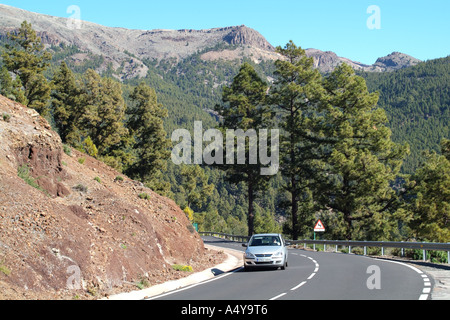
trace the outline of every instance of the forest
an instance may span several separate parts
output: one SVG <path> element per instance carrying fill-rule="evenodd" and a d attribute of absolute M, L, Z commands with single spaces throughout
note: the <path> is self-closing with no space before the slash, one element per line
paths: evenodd
<path fill-rule="evenodd" d="M 241 63 L 226 61 L 203 61 L 200 52 L 183 61 L 144 61 L 149 70 L 146 78 L 119 81 L 111 67 L 101 74 L 95 71 L 104 61 L 104 57 L 92 55 L 83 64 L 76 64 L 65 58 L 81 50 L 73 46 L 52 46 L 46 50 L 30 24 L 25 21 L 18 32 L 9 35 L 0 45 L 0 94 L 36 110 L 50 122 L 68 148 L 75 148 L 97 158 L 134 179 L 141 181 L 157 192 L 175 200 L 192 222 L 197 223 L 200 231 L 214 231 L 240 235 L 264 232 L 282 232 L 291 239 L 312 238 L 314 222 L 319 219 L 331 227 L 323 238 L 332 239 L 404 241 L 408 240 L 450 242 L 450 198 L 449 85 L 449 57 L 425 62 L 413 67 L 388 73 L 358 73 L 344 63 L 329 74 L 320 74 L 313 66 L 313 60 L 292 42 L 276 49 L 285 59 L 274 62 L 254 63 L 244 58 Z M 169 160 L 172 148 L 171 133 L 178 128 L 193 130 L 194 121 L 202 121 L 204 129 L 215 128 L 224 132 L 228 129 L 280 129 L 280 170 L 276 176 L 259 175 L 263 163 L 224 166 L 190 165 L 177 166 Z"/>

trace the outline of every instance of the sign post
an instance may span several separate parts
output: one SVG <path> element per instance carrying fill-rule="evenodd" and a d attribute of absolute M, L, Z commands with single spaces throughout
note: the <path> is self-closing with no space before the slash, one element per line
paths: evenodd
<path fill-rule="evenodd" d="M 321 220 L 318 220 L 318 221 L 315 226 L 314 229 L 314 240 L 316 240 L 316 232 L 325 232 L 325 228 Z M 315 245 L 314 243 L 314 248 L 313 248 L 315 251 Z"/>

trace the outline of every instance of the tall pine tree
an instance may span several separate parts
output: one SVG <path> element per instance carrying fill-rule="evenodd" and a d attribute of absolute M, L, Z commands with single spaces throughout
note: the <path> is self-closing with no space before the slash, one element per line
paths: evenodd
<path fill-rule="evenodd" d="M 54 76 L 51 83 L 52 85 L 51 100 L 55 124 L 63 142 L 73 144 L 76 140 L 72 141 L 74 135 L 76 135 L 79 130 L 79 120 L 83 112 L 83 91 L 79 84 L 75 79 L 74 75 L 65 62 L 62 62 L 59 69 Z"/>
<path fill-rule="evenodd" d="M 323 116 L 322 121 L 323 138 L 321 143 L 323 146 L 324 158 L 318 161 L 316 199 L 328 213 L 327 218 L 334 227 L 330 230 L 335 237 L 348 239 L 381 240 L 391 237 L 396 230 L 398 219 L 389 211 L 396 200 L 396 193 L 392 186 L 398 176 L 403 159 L 408 151 L 408 145 L 400 146 L 391 141 L 391 130 L 386 126 L 387 120 L 384 110 L 377 108 L 378 93 L 369 93 L 364 79 L 356 75 L 350 66 L 343 64 L 335 69 L 323 82 L 326 93 L 323 100 L 321 112 Z"/>
<path fill-rule="evenodd" d="M 158 103 L 156 92 L 146 84 L 142 83 L 135 88 L 130 97 L 135 105 L 127 110 L 129 117 L 127 122 L 127 126 L 131 132 L 135 139 L 134 148 L 137 160 L 128 170 L 128 174 L 140 180 L 145 182 L 156 191 L 165 192 L 168 187 L 160 178 L 161 174 L 166 168 L 166 161 L 170 155 L 169 148 L 172 142 L 167 138 L 167 134 L 164 128 L 164 119 L 169 114 L 162 104 Z"/>
<path fill-rule="evenodd" d="M 19 80 L 22 88 L 24 98 L 21 102 L 29 107 L 37 110 L 41 115 L 48 116 L 48 103 L 50 96 L 50 85 L 43 75 L 44 70 L 47 68 L 51 59 L 51 54 L 45 50 L 41 40 L 33 29 L 31 24 L 24 21 L 17 32 L 8 33 L 8 38 L 15 44 L 5 44 L 6 49 L 2 56 L 4 65 L 8 71 L 14 73 Z"/>
<path fill-rule="evenodd" d="M 239 73 L 234 79 L 231 85 L 223 88 L 223 104 L 216 106 L 216 110 L 223 119 L 220 125 L 221 130 L 226 134 L 226 130 L 241 130 L 246 133 L 253 129 L 256 134 L 261 129 L 269 129 L 271 122 L 272 115 L 265 103 L 266 93 L 268 89 L 268 85 L 260 78 L 252 66 L 248 63 L 244 63 L 241 67 Z M 245 163 L 237 163 L 236 158 L 233 165 L 226 161 L 226 166 L 218 166 L 226 171 L 226 178 L 229 182 L 236 183 L 244 182 L 247 188 L 248 208 L 247 218 L 248 220 L 248 234 L 251 236 L 254 232 L 255 211 L 254 202 L 258 192 L 267 189 L 267 182 L 271 176 L 261 175 L 261 168 L 265 167 L 258 159 L 255 163 L 251 163 L 250 156 L 252 139 L 250 137 L 245 144 Z M 233 146 L 237 146 L 237 141 L 235 141 Z"/>
<path fill-rule="evenodd" d="M 293 240 L 298 239 L 299 233 L 302 228 L 298 219 L 299 205 L 303 207 L 307 206 L 309 190 L 308 186 L 313 174 L 310 169 L 312 160 L 317 156 L 317 144 L 314 139 L 316 134 L 314 130 L 317 120 L 318 104 L 324 91 L 321 85 L 321 75 L 314 67 L 312 58 L 308 58 L 304 50 L 290 41 L 284 48 L 278 47 L 276 51 L 285 58 L 276 61 L 275 81 L 270 91 L 270 102 L 275 108 L 281 119 L 282 134 L 281 139 L 281 171 L 288 181 L 286 189 L 290 194 L 290 208 L 291 222 L 286 231 L 290 231 Z M 305 222 L 309 222 L 310 218 L 304 215 Z"/>

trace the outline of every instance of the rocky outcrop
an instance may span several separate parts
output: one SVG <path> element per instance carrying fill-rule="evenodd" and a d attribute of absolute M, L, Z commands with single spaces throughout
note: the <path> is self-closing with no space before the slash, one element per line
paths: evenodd
<path fill-rule="evenodd" d="M 387 56 L 378 59 L 374 65 L 376 67 L 382 68 L 386 71 L 391 71 L 400 69 L 416 65 L 421 62 L 421 61 L 413 57 L 403 53 L 397 52 L 393 52 Z"/>
<path fill-rule="evenodd" d="M 226 35 L 223 39 L 226 42 L 233 45 L 246 45 L 258 48 L 269 51 L 274 51 L 275 49 L 260 33 L 253 29 L 249 28 L 244 25 L 232 28 L 231 32 Z"/>

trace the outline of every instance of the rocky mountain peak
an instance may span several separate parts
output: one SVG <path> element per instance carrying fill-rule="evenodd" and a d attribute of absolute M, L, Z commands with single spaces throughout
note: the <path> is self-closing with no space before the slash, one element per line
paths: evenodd
<path fill-rule="evenodd" d="M 274 51 L 275 49 L 260 33 L 255 30 L 244 25 L 240 25 L 242 26 L 232 27 L 231 32 L 224 36 L 223 40 L 228 43 L 234 45 L 247 45 L 260 48 L 261 49 L 270 51 Z"/>
<path fill-rule="evenodd" d="M 406 67 L 413 66 L 417 64 L 421 61 L 413 57 L 403 53 L 397 52 L 393 52 L 387 56 L 379 58 L 374 65 L 375 66 L 388 69 L 390 70 L 394 70 L 401 69 Z"/>

